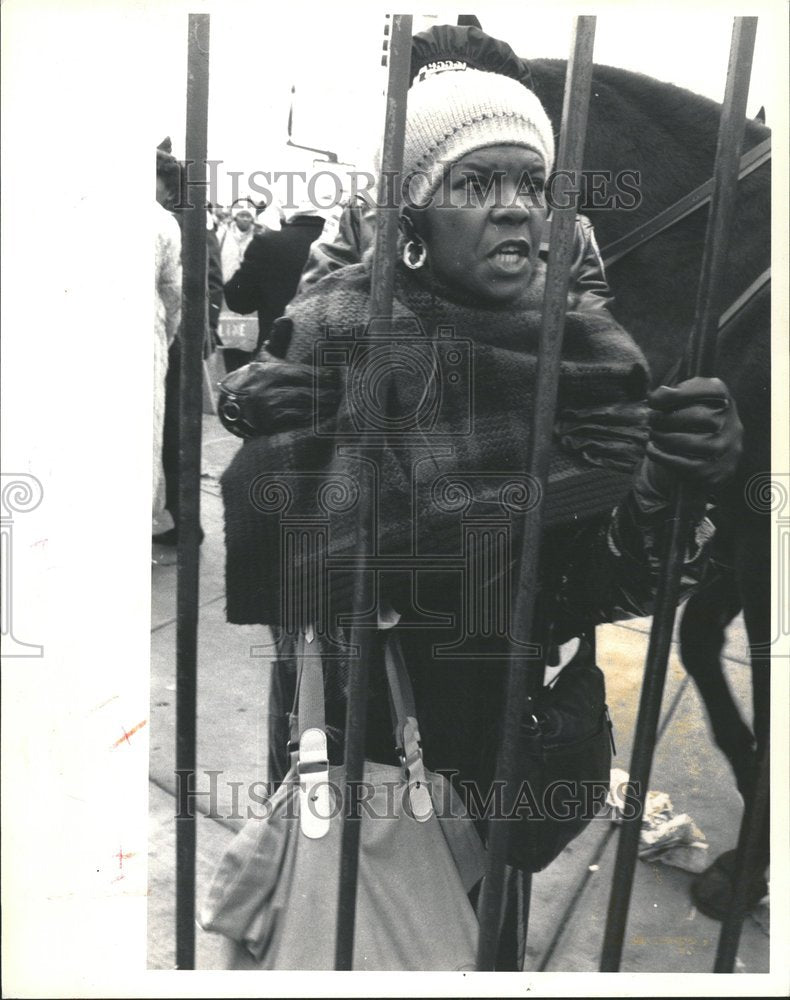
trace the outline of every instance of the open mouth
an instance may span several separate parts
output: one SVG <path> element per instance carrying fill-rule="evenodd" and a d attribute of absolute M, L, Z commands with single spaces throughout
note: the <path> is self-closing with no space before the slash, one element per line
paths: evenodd
<path fill-rule="evenodd" d="M 514 240 L 500 244 L 488 255 L 497 268 L 507 272 L 517 272 L 523 269 L 529 261 L 529 244 L 523 240 Z"/>

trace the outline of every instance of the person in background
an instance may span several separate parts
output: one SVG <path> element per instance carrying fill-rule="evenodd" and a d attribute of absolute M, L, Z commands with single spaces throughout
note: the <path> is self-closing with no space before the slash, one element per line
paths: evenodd
<path fill-rule="evenodd" d="M 168 354 L 162 445 L 162 459 L 165 481 L 165 506 L 173 523 L 154 532 L 153 539 L 159 545 L 176 546 L 178 537 L 179 428 L 180 357 L 180 339 L 176 336 L 171 343 Z M 206 237 L 207 241 L 207 263 L 205 353 L 209 353 L 216 341 L 222 298 L 222 271 L 219 244 L 212 225 L 207 217 Z M 156 198 L 161 207 L 170 213 L 179 227 L 182 223 L 181 191 L 185 188 L 184 167 L 177 159 L 160 147 L 157 151 L 156 186 Z"/>
<path fill-rule="evenodd" d="M 286 214 L 278 198 L 273 197 L 261 211 L 255 221 L 256 233 L 267 231 L 279 231 L 286 220 Z"/>
<path fill-rule="evenodd" d="M 221 239 L 230 221 L 230 214 L 228 209 L 224 206 L 220 204 L 210 206 L 213 216 L 215 225 L 215 229 L 218 239 Z"/>
<path fill-rule="evenodd" d="M 223 234 L 220 242 L 223 282 L 227 282 L 241 264 L 246 250 L 254 234 L 253 224 L 257 214 L 257 208 L 251 200 L 246 198 L 236 200 L 231 208 L 231 214 L 232 220 Z"/>
<path fill-rule="evenodd" d="M 247 248 L 241 266 L 224 286 L 225 300 L 229 308 L 240 314 L 248 314 L 258 311 L 258 334 L 257 353 L 270 332 L 274 321 L 283 314 L 287 305 L 295 295 L 300 276 L 312 244 L 320 237 L 324 227 L 324 218 L 309 201 L 304 201 L 290 210 L 284 210 L 285 221 L 278 231 L 266 229 L 255 236 Z M 245 363 L 248 358 L 229 358 L 230 353 L 241 355 L 245 352 L 226 351 L 226 366 L 229 372 L 231 362 Z"/>
<path fill-rule="evenodd" d="M 162 457 L 166 398 L 166 378 L 168 367 L 168 352 L 177 335 L 181 317 L 182 272 L 181 261 L 181 235 L 179 227 L 173 216 L 157 202 L 154 207 L 155 255 L 155 299 L 153 367 L 154 371 L 153 438 L 153 479 L 152 536 L 172 529 L 174 525 L 172 517 L 166 508 L 165 476 Z"/>
<path fill-rule="evenodd" d="M 222 279 L 225 283 L 238 269 L 256 233 L 261 231 L 256 222 L 260 208 L 249 198 L 238 198 L 231 207 L 232 221 L 225 227 L 219 242 L 222 267 Z M 258 332 L 253 321 L 243 321 L 223 296 L 219 318 L 218 344 L 221 349 L 225 371 L 230 372 L 250 361 L 257 338 Z"/>
<path fill-rule="evenodd" d="M 207 290 L 208 326 L 207 353 L 212 353 L 218 342 L 218 328 L 223 299 L 223 287 L 220 242 L 222 235 L 219 231 L 215 215 L 209 207 L 207 211 Z"/>

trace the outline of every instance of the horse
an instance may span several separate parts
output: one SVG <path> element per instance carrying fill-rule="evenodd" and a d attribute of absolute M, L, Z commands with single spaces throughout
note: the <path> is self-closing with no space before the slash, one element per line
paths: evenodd
<path fill-rule="evenodd" d="M 709 576 L 685 605 L 680 629 L 682 662 L 699 689 L 711 723 L 714 739 L 729 761 L 745 802 L 754 790 L 758 755 L 768 743 L 770 610 L 770 525 L 767 511 L 749 504 L 747 484 L 770 470 L 770 305 L 767 293 L 759 295 L 719 336 L 715 374 L 728 385 L 745 427 L 743 456 L 736 476 L 715 497 L 716 538 Z M 592 220 L 599 244 L 605 249 L 712 177 L 721 107 L 712 100 L 631 71 L 598 65 L 593 69 L 582 177 L 590 181 L 578 208 Z M 672 380 L 692 329 L 706 233 L 707 211 L 701 208 L 626 254 L 606 270 L 613 297 L 612 313 L 637 342 L 649 361 L 654 386 Z M 733 301 L 763 274 L 770 264 L 770 168 L 766 162 L 740 181 L 724 284 Z M 737 708 L 723 674 L 720 656 L 726 627 L 742 608 L 751 649 L 754 723 L 752 732 Z M 565 60 L 529 60 L 526 84 L 532 87 L 558 130 L 561 119 L 566 70 Z M 359 259 L 363 248 L 372 241 L 372 213 L 366 213 L 367 225 L 353 233 L 360 245 L 345 247 L 344 263 Z M 744 152 L 765 141 L 771 133 L 761 121 L 748 121 L 745 128 Z M 596 195 L 596 177 L 605 188 Z"/>
<path fill-rule="evenodd" d="M 767 510 L 750 499 L 749 484 L 770 471 L 770 298 L 764 293 L 719 338 L 714 373 L 730 388 L 744 427 L 743 456 L 736 477 L 714 498 L 717 531 L 709 576 L 684 606 L 680 629 L 681 659 L 703 698 L 715 742 L 728 759 L 744 801 L 748 804 L 756 779 L 756 763 L 768 742 L 769 715 L 770 577 L 770 523 Z M 638 198 L 591 198 L 589 189 L 579 208 L 592 220 L 602 250 L 648 220 L 712 177 L 721 106 L 712 100 L 634 72 L 598 65 L 593 68 L 583 174 L 601 170 L 616 192 L 618 176 L 622 187 L 638 188 Z M 684 351 L 692 328 L 708 215 L 707 209 L 695 212 L 616 261 L 607 271 L 615 318 L 632 334 L 649 360 L 654 385 L 670 380 Z M 724 283 L 729 304 L 770 266 L 770 164 L 766 162 L 739 182 Z M 729 691 L 720 660 L 725 628 L 742 609 L 751 653 L 754 728 L 747 726 Z M 558 130 L 561 117 L 566 62 L 558 60 L 530 60 L 532 86 Z M 761 120 L 746 121 L 743 149 L 744 153 L 771 136 Z"/>

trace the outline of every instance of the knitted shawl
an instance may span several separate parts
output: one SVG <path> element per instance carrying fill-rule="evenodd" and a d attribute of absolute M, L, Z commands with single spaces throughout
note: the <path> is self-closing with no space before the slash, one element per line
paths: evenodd
<path fill-rule="evenodd" d="M 427 285 L 401 268 L 397 273 L 392 321 L 369 320 L 370 272 L 364 263 L 331 274 L 294 301 L 287 312 L 294 329 L 286 360 L 314 365 L 317 380 L 340 374 L 341 398 L 337 412 L 316 411 L 311 425 L 245 442 L 221 478 L 225 508 L 227 613 L 229 622 L 298 625 L 323 622 L 350 609 L 360 496 L 368 498 L 368 552 L 383 578 L 388 573 L 441 575 L 444 571 L 458 573 L 472 532 L 488 525 L 503 537 L 509 566 L 517 559 L 524 513 L 537 502 L 536 486 L 527 474 L 529 426 L 534 398 L 544 272 L 540 271 L 516 306 L 484 308 Z M 574 311 L 571 297 L 564 333 L 556 431 L 543 516 L 545 526 L 571 523 L 611 508 L 626 494 L 646 439 L 644 398 L 648 365 L 635 343 L 606 311 Z M 366 442 L 359 446 L 359 430 L 367 430 Z"/>

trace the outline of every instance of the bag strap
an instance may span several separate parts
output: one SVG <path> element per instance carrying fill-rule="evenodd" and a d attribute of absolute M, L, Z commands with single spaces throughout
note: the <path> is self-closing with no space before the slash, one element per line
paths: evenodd
<path fill-rule="evenodd" d="M 305 730 L 312 728 L 325 730 L 325 708 L 323 678 L 323 666 L 319 644 L 312 631 L 308 630 L 307 634 L 300 632 L 296 642 L 296 654 L 299 671 L 299 678 L 297 682 L 296 707 L 300 737 Z"/>
<path fill-rule="evenodd" d="M 320 839 L 328 833 L 331 808 L 329 793 L 329 772 L 322 662 L 318 641 L 310 630 L 307 634 L 300 632 L 296 641 L 297 677 L 291 737 L 293 744 L 299 737 L 296 769 L 299 779 L 300 803 L 300 830 L 311 839 Z M 398 633 L 394 628 L 387 628 L 384 642 L 384 660 L 394 726 L 396 748 L 402 765 L 411 811 L 416 821 L 425 822 L 433 815 L 433 806 L 425 772 L 413 689 L 405 663 Z"/>
<path fill-rule="evenodd" d="M 421 822 L 427 821 L 433 813 L 433 807 L 425 772 L 413 690 L 406 666 L 397 630 L 391 627 L 386 630 L 384 642 L 384 657 L 394 726 L 396 749 L 399 755 L 408 789 L 410 806 L 414 818 Z"/>
<path fill-rule="evenodd" d="M 323 667 L 318 640 L 311 631 L 306 635 L 300 631 L 296 643 L 296 654 L 299 673 L 295 701 L 299 741 L 296 769 L 299 780 L 299 812 L 301 832 L 310 839 L 320 839 L 328 834 L 332 804 L 330 800 L 328 750 L 325 726 L 325 709 L 323 679 Z"/>

